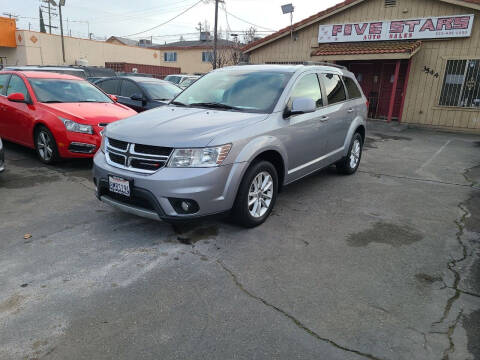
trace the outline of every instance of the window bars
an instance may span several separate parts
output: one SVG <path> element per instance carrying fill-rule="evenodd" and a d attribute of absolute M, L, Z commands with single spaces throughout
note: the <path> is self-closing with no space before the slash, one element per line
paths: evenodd
<path fill-rule="evenodd" d="M 470 60 L 448 60 L 445 73 L 442 90 L 439 101 L 439 106 L 470 108 L 480 108 L 480 59 L 472 59 Z"/>

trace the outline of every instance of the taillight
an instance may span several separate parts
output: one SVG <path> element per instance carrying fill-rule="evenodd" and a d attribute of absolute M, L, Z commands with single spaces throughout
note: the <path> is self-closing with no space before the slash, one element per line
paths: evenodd
<path fill-rule="evenodd" d="M 369 105 L 370 103 L 368 99 L 367 99 L 366 103 L 367 109 L 369 109 Z"/>

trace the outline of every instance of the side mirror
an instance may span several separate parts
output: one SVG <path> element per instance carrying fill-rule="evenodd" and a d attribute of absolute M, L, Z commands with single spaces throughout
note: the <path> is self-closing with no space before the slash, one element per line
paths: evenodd
<path fill-rule="evenodd" d="M 144 98 L 142 94 L 136 93 L 134 94 L 133 94 L 130 98 L 135 101 L 142 101 L 143 103 L 144 99 Z"/>
<path fill-rule="evenodd" d="M 8 95 L 7 99 L 12 102 L 23 103 L 27 103 L 23 94 L 21 93 L 13 93 L 9 95 Z"/>
<path fill-rule="evenodd" d="M 111 99 L 112 101 L 116 102 L 118 101 L 118 97 L 116 95 L 108 94 L 108 95 Z"/>
<path fill-rule="evenodd" d="M 292 103 L 291 109 L 286 109 L 285 113 L 286 117 L 293 115 L 295 115 L 307 113 L 311 113 L 316 111 L 316 106 L 315 102 L 311 98 L 301 97 L 299 98 L 295 98 Z"/>

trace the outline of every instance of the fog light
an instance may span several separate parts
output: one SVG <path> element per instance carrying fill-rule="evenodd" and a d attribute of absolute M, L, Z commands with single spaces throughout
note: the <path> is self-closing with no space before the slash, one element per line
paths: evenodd
<path fill-rule="evenodd" d="M 187 199 L 169 198 L 169 200 L 171 204 L 175 211 L 179 214 L 193 214 L 199 211 L 199 207 L 197 202 L 193 200 Z"/>
<path fill-rule="evenodd" d="M 189 202 L 185 201 L 182 201 L 181 204 L 182 209 L 186 212 L 188 213 L 190 209 L 191 206 L 190 206 Z"/>

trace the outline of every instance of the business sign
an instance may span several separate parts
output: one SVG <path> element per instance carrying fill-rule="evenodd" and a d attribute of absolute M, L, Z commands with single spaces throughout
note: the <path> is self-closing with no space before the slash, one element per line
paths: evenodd
<path fill-rule="evenodd" d="M 365 22 L 342 24 L 320 25 L 319 30 L 318 43 L 377 41 L 429 39 L 467 37 L 471 36 L 474 18 L 474 15 L 454 15 L 456 16 L 433 17 L 402 20 L 382 21 Z"/>

